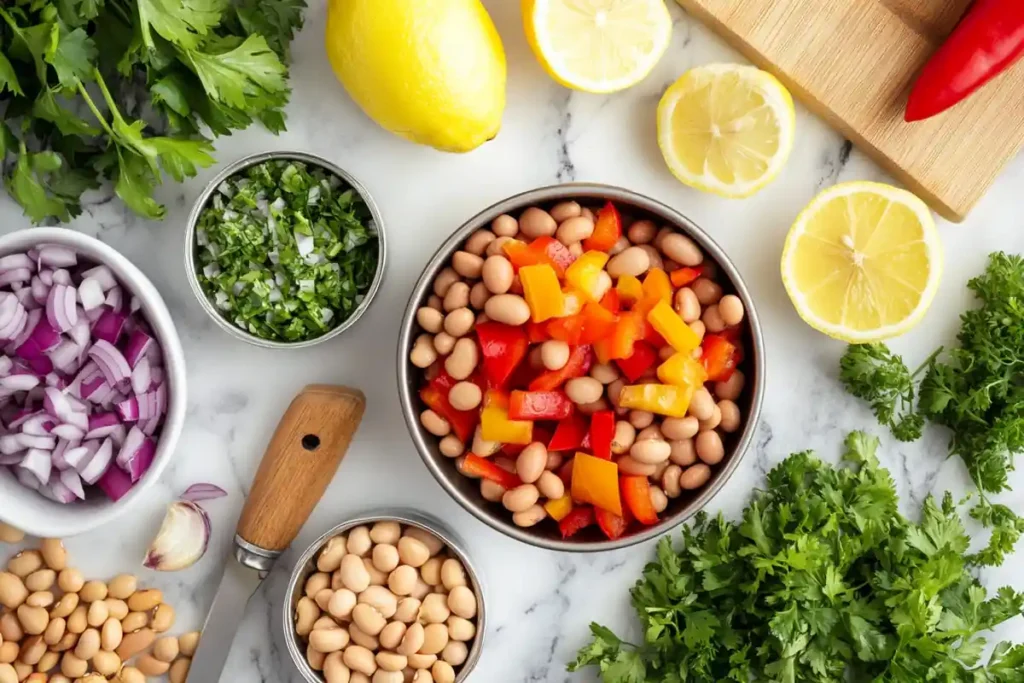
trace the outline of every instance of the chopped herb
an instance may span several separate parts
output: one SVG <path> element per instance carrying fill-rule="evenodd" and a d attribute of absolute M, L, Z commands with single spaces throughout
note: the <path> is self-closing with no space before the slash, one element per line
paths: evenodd
<path fill-rule="evenodd" d="M 350 317 L 363 300 L 375 277 L 378 261 L 378 239 L 371 213 L 361 196 L 325 169 L 293 160 L 272 160 L 249 167 L 222 183 L 199 218 L 196 233 L 197 277 L 206 295 L 227 320 L 255 336 L 274 341 L 295 342 L 318 338 Z"/>
<path fill-rule="evenodd" d="M 965 554 L 970 542 L 951 496 L 925 499 L 918 523 L 901 516 L 894 481 L 875 456 L 878 440 L 857 431 L 847 437 L 844 466 L 832 467 L 807 452 L 793 454 L 769 473 L 766 490 L 756 492 L 738 524 L 700 514 L 683 532 L 683 546 L 677 550 L 666 537 L 630 594 L 644 633 L 641 645 L 624 642 L 606 627 L 591 625 L 593 641 L 581 650 L 569 670 L 596 666 L 604 683 L 843 683 L 850 681 L 885 683 L 1019 683 L 1024 680 L 1024 645 L 998 644 L 986 660 L 983 632 L 1024 612 L 1024 595 L 1004 586 L 990 596 L 971 572 L 972 559 Z"/>

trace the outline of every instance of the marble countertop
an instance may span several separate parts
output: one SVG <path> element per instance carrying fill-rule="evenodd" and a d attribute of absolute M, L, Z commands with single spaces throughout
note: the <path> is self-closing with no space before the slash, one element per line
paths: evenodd
<path fill-rule="evenodd" d="M 355 328 L 327 344 L 291 353 L 247 346 L 224 333 L 203 312 L 186 283 L 183 261 L 183 236 L 189 207 L 220 165 L 183 185 L 168 183 L 157 194 L 169 207 L 163 223 L 141 221 L 107 191 L 95 194 L 71 226 L 114 245 L 146 272 L 162 293 L 179 328 L 187 359 L 189 390 L 187 422 L 172 463 L 150 496 L 121 521 L 67 542 L 76 563 L 90 577 L 135 569 L 177 607 L 179 630 L 198 628 L 212 599 L 243 501 L 276 421 L 298 389 L 311 382 L 345 383 L 364 389 L 369 404 L 366 417 L 338 475 L 297 540 L 252 601 L 223 678 L 233 682 L 300 683 L 282 643 L 279 607 L 293 560 L 318 534 L 357 513 L 398 504 L 440 517 L 463 538 L 486 582 L 489 627 L 485 652 L 471 680 L 487 683 L 593 681 L 593 674 L 569 675 L 563 667 L 587 638 L 587 624 L 595 620 L 624 630 L 632 621 L 627 592 L 652 552 L 651 544 L 616 552 L 579 556 L 542 551 L 511 541 L 468 515 L 438 487 L 416 455 L 400 413 L 396 390 L 394 344 L 409 291 L 435 247 L 468 217 L 497 200 L 537 186 L 577 180 L 617 184 L 654 197 L 689 215 L 718 241 L 744 275 L 758 307 L 767 340 L 767 392 L 755 447 L 709 509 L 736 515 L 768 469 L 791 452 L 810 448 L 835 461 L 845 433 L 858 427 L 882 433 L 864 405 L 845 394 L 836 380 L 837 361 L 845 346 L 813 331 L 797 317 L 784 291 L 777 268 L 783 239 L 798 210 L 826 185 L 853 179 L 887 180 L 883 172 L 822 121 L 798 107 L 796 147 L 781 177 L 752 199 L 732 202 L 683 187 L 666 170 L 655 141 L 655 109 L 662 91 L 690 66 L 743 59 L 671 2 L 675 28 L 672 45 L 652 75 L 632 90 L 609 97 L 570 92 L 551 81 L 540 69 L 524 40 L 517 2 L 485 0 L 503 38 L 509 61 L 508 103 L 500 136 L 468 155 L 455 156 L 410 144 L 379 129 L 358 110 L 335 80 L 322 50 L 325 3 L 314 0 L 295 45 L 288 132 L 276 137 L 257 127 L 218 141 L 216 157 L 222 164 L 265 149 L 301 149 L 324 155 L 362 179 L 382 209 L 389 236 L 389 272 L 373 306 Z M 1021 221 L 1024 155 L 1012 163 L 963 225 L 938 222 L 948 258 L 941 289 L 924 322 L 891 345 L 912 364 L 955 336 L 959 312 L 971 303 L 964 282 L 982 270 L 990 250 L 1024 251 Z M 208 503 L 214 530 L 210 553 L 193 569 L 166 575 L 145 571 L 139 563 L 168 503 L 197 480 L 221 484 L 230 497 Z M 881 458 L 893 473 L 905 504 L 916 508 L 929 491 L 964 491 L 969 481 L 960 462 L 945 458 L 945 435 L 931 430 L 922 442 L 901 445 L 884 434 Z M 18 207 L 5 194 L 0 200 L 2 233 L 28 226 Z M 989 586 L 1010 583 L 1020 562 L 1010 559 L 1002 568 L 982 572 Z M 1024 641 L 1024 621 L 1019 618 L 1003 626 L 1000 636 Z M 1024 475 L 1018 472 L 1012 505 L 1024 510 Z"/>

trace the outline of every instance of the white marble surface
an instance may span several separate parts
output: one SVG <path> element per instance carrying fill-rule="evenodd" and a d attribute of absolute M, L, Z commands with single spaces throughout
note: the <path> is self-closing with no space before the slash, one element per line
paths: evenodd
<path fill-rule="evenodd" d="M 836 362 L 844 347 L 809 329 L 793 312 L 780 281 L 778 263 L 783 237 L 799 209 L 819 190 L 839 180 L 886 179 L 879 169 L 824 123 L 800 108 L 795 149 L 780 179 L 751 200 L 728 201 L 680 186 L 665 168 L 655 142 L 654 111 L 661 92 L 687 68 L 714 61 L 741 61 L 740 57 L 674 5 L 675 33 L 672 46 L 651 77 L 628 92 L 606 97 L 569 92 L 546 78 L 523 39 L 517 2 L 486 1 L 503 38 L 509 61 L 508 105 L 499 137 L 469 155 L 453 156 L 418 147 L 385 133 L 365 118 L 336 83 L 321 49 L 324 3 L 314 1 L 294 47 L 293 96 L 288 111 L 288 132 L 277 138 L 257 128 L 218 141 L 216 157 L 224 164 L 250 152 L 274 148 L 310 150 L 327 156 L 362 179 L 382 208 L 389 236 L 390 270 L 376 301 L 361 323 L 341 338 L 307 351 L 283 352 L 248 347 L 225 334 L 206 317 L 187 286 L 183 264 L 183 231 L 188 209 L 217 167 L 184 185 L 166 184 L 158 195 L 170 208 L 163 224 L 138 220 L 108 193 L 97 194 L 72 226 L 114 245 L 140 266 L 160 289 L 178 325 L 187 356 L 189 388 L 188 419 L 174 460 L 150 498 L 119 522 L 68 542 L 77 563 L 91 577 L 133 569 L 166 593 L 178 609 L 180 629 L 199 627 L 211 600 L 243 500 L 274 424 L 294 393 L 308 382 L 337 382 L 361 387 L 368 397 L 368 413 L 341 471 L 294 546 L 252 601 L 223 681 L 299 683 L 281 638 L 280 602 L 292 560 L 315 536 L 355 513 L 395 504 L 417 508 L 442 518 L 464 538 L 486 580 L 490 628 L 483 658 L 471 680 L 486 683 L 592 680 L 592 675 L 569 675 L 563 667 L 585 640 L 592 619 L 622 629 L 632 622 L 627 592 L 650 554 L 651 545 L 585 557 L 545 552 L 510 541 L 463 512 L 433 481 L 414 451 L 399 412 L 395 384 L 394 342 L 409 290 L 435 246 L 471 214 L 513 193 L 559 181 L 582 180 L 619 184 L 671 204 L 703 226 L 732 257 L 750 286 L 763 322 L 767 348 L 767 394 L 756 446 L 710 508 L 736 514 L 768 468 L 792 451 L 811 448 L 834 460 L 844 434 L 855 428 L 879 429 L 865 407 L 845 394 L 835 380 Z M 914 362 L 954 336 L 960 311 L 970 303 L 963 283 L 983 269 L 987 252 L 997 249 L 1024 252 L 1021 224 L 1024 158 L 1017 158 L 962 226 L 939 222 L 948 260 L 941 290 L 923 324 L 892 345 Z M 229 489 L 231 497 L 209 503 L 215 532 L 209 555 L 193 569 L 161 576 L 138 566 L 168 502 L 195 481 L 212 481 Z M 945 435 L 931 431 L 923 442 L 907 446 L 883 437 L 882 460 L 893 470 L 905 504 L 916 506 L 928 491 L 963 490 L 968 478 L 959 463 L 945 458 Z M 3 232 L 29 224 L 6 195 L 0 201 Z M 1019 559 L 983 575 L 990 586 L 1021 578 Z M 1002 629 L 1002 636 L 1024 641 L 1024 622 L 1019 618 Z M 1024 509 L 1024 475 L 1015 477 L 1017 508 Z"/>

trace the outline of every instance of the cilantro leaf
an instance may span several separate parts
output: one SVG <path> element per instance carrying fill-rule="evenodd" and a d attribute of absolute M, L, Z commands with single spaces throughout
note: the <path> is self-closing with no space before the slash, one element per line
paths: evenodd
<path fill-rule="evenodd" d="M 154 40 L 151 29 L 168 41 L 187 49 L 195 48 L 202 37 L 207 35 L 221 20 L 221 16 L 227 4 L 225 0 L 178 0 L 174 2 L 170 0 L 137 0 L 138 15 L 140 22 L 139 27 L 144 45 L 151 50 L 154 46 Z"/>
<path fill-rule="evenodd" d="M 238 109 L 259 108 L 254 102 L 264 98 L 277 103 L 276 96 L 285 92 L 287 88 L 285 77 L 286 69 L 261 35 L 251 35 L 243 42 L 224 52 L 211 53 L 190 49 L 186 54 L 187 61 L 201 81 L 203 86 L 210 97 Z"/>

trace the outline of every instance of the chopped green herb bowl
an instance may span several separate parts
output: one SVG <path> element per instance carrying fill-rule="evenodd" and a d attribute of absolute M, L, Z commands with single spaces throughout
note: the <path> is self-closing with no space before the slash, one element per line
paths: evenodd
<path fill-rule="evenodd" d="M 222 329 L 249 343 L 268 348 L 302 348 L 333 338 L 352 326 L 367 309 L 380 286 L 385 270 L 386 243 L 380 211 L 359 181 L 326 159 L 304 152 L 276 151 L 251 155 L 232 163 L 213 179 L 196 202 L 189 217 L 185 249 L 186 270 L 192 289 L 202 306 Z"/>

